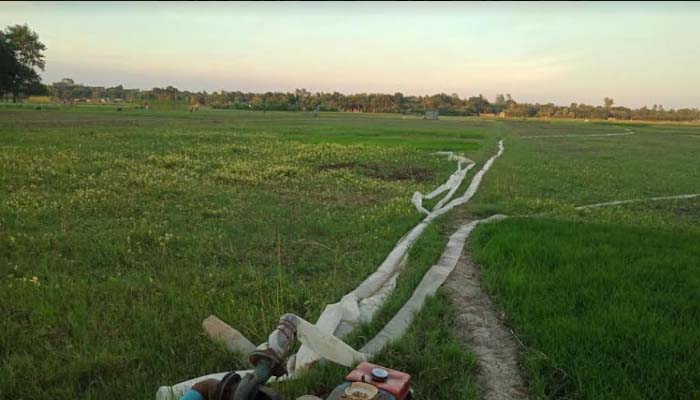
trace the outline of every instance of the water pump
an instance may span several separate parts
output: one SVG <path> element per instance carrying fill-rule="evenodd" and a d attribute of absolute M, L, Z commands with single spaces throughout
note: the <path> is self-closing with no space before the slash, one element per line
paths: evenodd
<path fill-rule="evenodd" d="M 355 369 L 347 375 L 345 382 L 334 389 L 326 400 L 406 400 L 411 397 L 410 384 L 411 379 L 409 374 L 366 362 L 367 355 L 353 349 L 335 336 L 324 333 L 308 322 L 292 314 L 285 314 L 280 318 L 277 328 L 270 334 L 266 343 L 253 351 L 250 356 L 250 362 L 255 369 L 244 374 L 228 373 L 221 380 L 209 379 L 197 383 L 179 400 L 282 400 L 281 396 L 264 385 L 273 376 L 279 377 L 286 374 L 287 357 L 297 338 L 327 359 L 342 365 L 349 366 L 359 363 Z M 312 396 L 305 396 L 306 399 L 322 399 Z"/>
<path fill-rule="evenodd" d="M 327 398 L 327 400 L 407 400 L 411 398 L 411 390 L 410 388 L 411 378 L 409 374 L 366 362 L 362 362 L 356 368 L 346 376 L 346 382 L 336 387 Z"/>

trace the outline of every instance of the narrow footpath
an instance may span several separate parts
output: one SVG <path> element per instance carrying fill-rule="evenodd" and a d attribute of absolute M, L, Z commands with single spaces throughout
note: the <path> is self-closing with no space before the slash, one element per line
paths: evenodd
<path fill-rule="evenodd" d="M 481 390 L 481 399 L 488 400 L 527 399 L 528 395 L 526 382 L 519 364 L 519 348 L 511 330 L 505 326 L 493 303 L 483 288 L 480 270 L 473 262 L 467 245 L 454 270 L 449 276 L 444 286 L 457 311 L 455 334 L 476 354 L 478 361 L 478 379 Z"/>

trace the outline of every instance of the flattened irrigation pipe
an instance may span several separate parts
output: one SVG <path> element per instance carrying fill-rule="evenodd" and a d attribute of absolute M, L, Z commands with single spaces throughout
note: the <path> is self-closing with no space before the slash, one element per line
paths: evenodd
<path fill-rule="evenodd" d="M 401 338 L 409 328 L 415 315 L 421 310 L 427 298 L 433 296 L 454 269 L 460 258 L 466 241 L 472 231 L 478 224 L 496 222 L 508 217 L 502 215 L 495 215 L 485 219 L 472 221 L 462 225 L 450 238 L 438 262 L 430 268 L 405 304 L 373 339 L 368 342 L 358 351 L 354 349 L 332 334 L 323 331 L 316 326 L 293 314 L 286 314 L 280 318 L 291 323 L 299 341 L 310 348 L 321 358 L 346 366 L 351 366 L 361 361 L 370 360 L 380 352 L 391 342 Z M 156 395 L 156 400 L 174 400 L 180 397 L 199 381 L 212 378 L 221 380 L 228 372 L 224 372 L 203 376 L 174 385 L 160 387 Z M 259 346 L 263 353 L 273 350 L 280 360 L 292 345 L 289 334 L 282 335 L 279 327 L 269 335 L 267 344 Z M 216 331 L 224 337 L 234 337 L 239 333 L 221 321 L 222 326 L 217 326 Z M 292 379 L 298 375 L 299 371 L 277 378 L 271 378 L 271 382 Z M 241 376 L 252 373 L 252 369 L 235 372 Z M 211 317 L 207 319 L 210 325 L 215 320 Z"/>
<path fill-rule="evenodd" d="M 672 200 L 679 199 L 688 199 L 693 198 L 700 197 L 700 193 L 696 194 L 688 194 L 669 196 L 656 197 L 625 200 L 613 201 L 593 204 L 575 207 L 577 208 L 574 209 L 579 210 L 595 208 L 609 206 L 621 205 L 633 203 L 652 201 Z"/>
<path fill-rule="evenodd" d="M 410 248 L 430 224 L 436 219 L 457 206 L 468 202 L 476 193 L 485 174 L 492 166 L 495 161 L 504 151 L 503 141 L 499 140 L 497 153 L 490 158 L 474 176 L 470 184 L 462 196 L 452 200 L 441 208 L 435 209 L 429 214 L 401 239 L 375 272 L 359 285 L 356 289 L 342 297 L 340 302 L 328 305 L 317 321 L 316 326 L 328 333 L 335 334 L 341 322 L 354 326 L 362 317 L 362 311 L 359 306 L 362 300 L 371 297 L 380 290 L 391 277 L 395 275 L 398 265 L 405 256 Z M 318 360 L 317 356 L 313 354 L 307 346 L 302 346 L 295 358 L 295 370 L 301 371 L 306 369 L 314 362 Z M 371 319 L 372 315 L 367 315 L 363 318 Z"/>
<path fill-rule="evenodd" d="M 554 138 L 587 137 L 597 137 L 618 136 L 622 136 L 631 135 L 636 133 L 626 128 L 626 132 L 622 133 L 598 134 L 584 134 L 562 135 L 546 135 L 524 136 L 519 137 L 522 139 L 547 138 Z"/>
<path fill-rule="evenodd" d="M 449 190 L 448 193 L 429 214 L 405 235 L 399 241 L 375 272 L 362 282 L 356 289 L 342 297 L 340 302 L 327 305 L 316 323 L 308 329 L 318 341 L 331 336 L 335 339 L 335 335 L 341 324 L 348 324 L 351 328 L 359 321 L 369 320 L 391 292 L 409 249 L 432 222 L 455 207 L 467 203 L 476 193 L 484 176 L 504 150 L 503 140 L 499 140 L 497 153 L 487 160 L 482 167 L 474 176 L 469 186 L 461 196 L 450 201 L 451 196 L 474 164 L 462 169 L 461 162 L 470 160 L 459 157 L 457 170 L 446 183 L 431 193 L 439 194 Z M 414 314 L 419 311 L 427 297 L 433 294 L 445 280 L 456 264 L 468 235 L 478 223 L 501 219 L 505 217 L 497 215 L 483 220 L 473 221 L 462 226 L 450 239 L 446 249 L 438 263 L 430 269 L 405 305 L 375 338 L 366 344 L 361 352 L 371 356 L 381 350 L 390 340 L 400 337 L 410 325 Z M 223 339 L 230 350 L 235 350 L 245 355 L 250 352 L 252 343 L 236 330 L 217 319 L 208 318 L 204 323 L 205 330 L 213 338 Z M 287 378 L 304 371 L 321 357 L 313 346 L 302 345 L 298 353 L 289 357 L 287 365 L 290 374 Z M 159 400 L 174 399 L 177 393 L 183 392 L 200 380 L 213 377 L 218 379 L 226 373 L 208 375 L 181 383 L 171 387 L 165 386 L 160 388 L 156 396 Z"/>

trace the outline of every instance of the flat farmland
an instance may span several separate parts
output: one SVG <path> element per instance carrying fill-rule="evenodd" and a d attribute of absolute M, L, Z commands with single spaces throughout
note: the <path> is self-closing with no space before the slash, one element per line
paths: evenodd
<path fill-rule="evenodd" d="M 414 245 L 396 290 L 372 322 L 353 333 L 347 340 L 357 347 L 373 336 L 408 298 L 425 271 L 436 262 L 457 222 L 502 213 L 512 218 L 477 228 L 468 246 L 483 272 L 485 287 L 522 343 L 523 366 L 533 398 L 691 398 L 700 396 L 700 332 L 700 197 L 576 209 L 594 203 L 700 193 L 700 126 L 499 120 L 447 117 L 431 122 L 411 116 L 328 113 L 219 111 L 177 112 L 80 107 L 49 109 L 0 109 L 0 314 L 0 397 L 42 399 L 152 398 L 157 388 L 211 372 L 241 368 L 244 364 L 202 334 L 201 320 L 214 313 L 257 343 L 264 341 L 282 313 L 292 312 L 314 322 L 326 304 L 333 303 L 372 273 L 399 239 L 422 218 L 410 200 L 415 190 L 426 194 L 449 178 L 456 165 L 436 151 L 458 152 L 476 162 L 459 193 L 503 140 L 506 150 L 489 171 L 473 201 L 439 218 Z M 428 302 L 407 334 L 378 357 L 381 362 L 413 374 L 416 398 L 474 399 L 479 397 L 476 356 L 453 335 L 456 310 L 443 292 Z M 300 380 L 275 386 L 287 396 L 328 392 L 348 371 L 325 365 Z"/>

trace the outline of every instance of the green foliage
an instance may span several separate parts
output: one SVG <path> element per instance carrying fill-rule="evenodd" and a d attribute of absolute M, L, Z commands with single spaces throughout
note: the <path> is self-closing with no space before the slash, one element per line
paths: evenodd
<path fill-rule="evenodd" d="M 4 35 L 9 42 L 13 44 L 17 59 L 20 64 L 31 67 L 36 67 L 43 71 L 45 67 L 44 55 L 43 53 L 46 49 L 45 45 L 39 41 L 39 37 L 37 33 L 31 30 L 27 24 L 21 25 L 10 26 L 5 30 Z"/>
<path fill-rule="evenodd" d="M 698 200 L 658 203 L 644 203 L 618 207 L 576 211 L 575 207 L 593 203 L 679 194 L 696 193 L 700 191 L 700 126 L 691 126 L 595 124 L 577 122 L 521 122 L 509 121 L 502 123 L 503 129 L 501 133 L 506 139 L 507 152 L 484 182 L 472 205 L 512 215 L 549 214 L 590 221 L 649 225 L 692 226 L 698 224 L 698 215 L 692 212 L 682 212 L 681 207 L 698 204 Z M 524 136 L 541 135 L 580 135 L 625 133 L 628 128 L 635 133 L 627 136 L 591 137 L 582 136 L 520 139 Z"/>
<path fill-rule="evenodd" d="M 700 357 L 696 354 L 700 341 L 700 252 L 700 232 L 687 233 L 607 224 L 573 223 L 568 220 L 528 219 L 509 220 L 495 225 L 480 226 L 473 236 L 473 246 L 477 262 L 482 266 L 488 289 L 511 318 L 520 338 L 528 346 L 527 367 L 531 377 L 530 385 L 535 397 L 587 399 L 642 399 L 697 398 L 700 394 Z"/>
<path fill-rule="evenodd" d="M 9 26 L 5 31 L 0 31 L 0 99 L 4 98 L 6 94 L 11 94 L 13 102 L 19 101 L 21 95 L 43 94 L 45 89 L 41 84 L 41 80 L 34 68 L 44 69 L 44 57 L 43 52 L 46 48 L 44 44 L 40 42 L 37 34 L 29 29 L 27 25 Z"/>
<path fill-rule="evenodd" d="M 698 398 L 697 317 L 699 200 L 684 200 L 577 211 L 574 206 L 602 201 L 695 192 L 700 185 L 700 133 L 696 126 L 487 120 L 449 116 L 433 122 L 403 115 L 363 115 L 327 112 L 316 118 L 309 112 L 268 113 L 230 110 L 166 111 L 133 108 L 53 106 L 38 111 L 14 105 L 0 108 L 0 314 L 4 316 L 0 339 L 0 398 L 65 399 L 151 399 L 157 387 L 215 371 L 229 370 L 243 365 L 201 335 L 200 321 L 213 312 L 256 341 L 262 341 L 283 312 L 293 312 L 314 321 L 326 303 L 334 302 L 373 271 L 397 241 L 420 217 L 408 200 L 414 190 L 426 193 L 447 178 L 455 166 L 432 154 L 437 150 L 461 151 L 480 164 L 492 154 L 497 138 L 504 137 L 506 148 L 471 203 L 452 212 L 453 216 L 489 215 L 498 212 L 532 217 L 478 227 L 472 244 L 490 289 L 528 348 L 527 366 L 534 396 L 580 398 Z M 454 311 L 441 294 L 428 302 L 408 334 L 378 357 L 380 362 L 412 373 L 419 399 L 477 398 L 473 356 L 450 335 Z M 372 323 L 359 328 L 349 340 L 356 346 L 375 334 L 406 300 L 424 272 L 438 257 L 452 228 L 439 220 L 417 243 L 396 291 Z M 277 386 L 289 396 L 310 392 L 327 393 L 348 370 L 325 365 L 299 381 Z M 531 135 L 619 133 L 627 126 L 636 132 L 630 136 L 521 139 Z"/>
<path fill-rule="evenodd" d="M 429 110 L 437 110 L 441 116 L 478 116 L 486 114 L 496 114 L 510 118 L 529 118 L 592 119 L 694 121 L 700 120 L 700 111 L 696 108 L 672 109 L 668 110 L 655 106 L 650 111 L 646 106 L 635 110 L 623 107 L 612 107 L 613 99 L 606 98 L 604 107 L 573 103 L 569 106 L 558 106 L 550 103 L 544 104 L 518 103 L 508 95 L 507 99 L 501 94 L 497 95 L 495 102 L 491 102 L 482 95 L 462 98 L 456 93 L 450 94 L 442 93 L 423 96 L 406 96 L 399 92 L 394 94 L 372 93 L 349 94 L 320 92 L 311 93 L 304 89 L 297 89 L 294 93 L 288 92 L 245 93 L 240 91 L 201 92 L 181 91 L 171 86 L 149 90 L 125 89 L 120 85 L 112 88 L 94 87 L 81 84 L 73 84 L 71 79 L 71 101 L 85 102 L 100 96 L 106 100 L 132 102 L 151 105 L 158 104 L 160 109 L 183 109 L 185 105 L 197 103 L 217 109 L 273 111 L 311 111 L 318 107 L 322 111 L 339 111 L 369 113 L 399 113 L 407 115 L 422 115 Z M 47 89 L 61 101 L 61 82 L 56 82 Z"/>
<path fill-rule="evenodd" d="M 477 228 L 470 244 L 483 271 L 488 290 L 510 318 L 514 330 L 527 347 L 526 363 L 532 394 L 537 398 L 600 399 L 660 399 L 700 397 L 698 344 L 700 273 L 700 199 L 638 203 L 576 211 L 576 206 L 600 202 L 699 192 L 700 184 L 700 129 L 696 126 L 557 122 L 509 121 L 501 124 L 507 149 L 467 209 L 478 216 L 502 212 L 519 218 Z M 618 133 L 632 129 L 634 135 L 602 137 L 574 136 L 580 135 Z M 535 134 L 544 138 L 522 139 Z"/>
<path fill-rule="evenodd" d="M 120 112 L 108 107 L 63 107 L 59 110 L 1 109 L 0 127 L 0 313 L 4 318 L 0 337 L 0 397 L 42 399 L 150 399 L 159 385 L 170 384 L 207 373 L 241 367 L 242 363 L 203 337 L 200 322 L 212 312 L 236 327 L 256 342 L 263 341 L 283 312 L 293 312 L 313 321 L 327 303 L 336 301 L 373 271 L 403 234 L 420 219 L 409 200 L 414 190 L 427 192 L 446 179 L 456 165 L 432 154 L 436 150 L 471 150 L 481 162 L 482 145 L 491 152 L 494 141 L 475 128 L 465 132 L 462 121 L 427 121 L 381 116 L 371 118 L 338 113 L 317 118 L 305 113 L 267 113 L 226 111 L 174 112 L 127 110 Z M 426 393 L 474 393 L 471 385 L 439 386 L 437 377 L 454 371 L 453 360 L 460 360 L 460 374 L 469 375 L 474 360 L 443 332 L 449 330 L 448 304 L 432 307 L 437 314 L 401 346 L 413 349 L 428 345 L 443 362 L 422 379 L 420 366 L 429 358 L 427 354 L 390 352 L 384 360 L 415 375 Z M 412 255 L 415 260 L 398 295 L 405 297 L 421 270 L 432 264 L 445 242 L 436 226 Z M 427 331 L 430 324 L 442 330 Z M 327 385 L 339 383 L 336 376 Z"/>
<path fill-rule="evenodd" d="M 436 297 L 427 300 L 423 310 L 419 313 L 406 335 L 390 345 L 378 355 L 374 362 L 411 373 L 415 399 L 478 399 L 478 386 L 475 380 L 476 361 L 472 353 L 453 335 L 455 312 L 448 298 L 440 292 Z M 359 327 L 345 341 L 358 348 L 377 334 L 409 298 L 427 270 L 438 260 L 446 243 L 446 227 L 439 223 L 430 227 L 410 251 L 408 264 L 405 271 L 400 277 L 396 289 L 371 323 Z M 334 365 L 323 365 L 294 381 L 275 385 L 286 397 L 292 399 L 304 394 L 312 393 L 323 397 L 342 381 L 348 370 Z"/>

